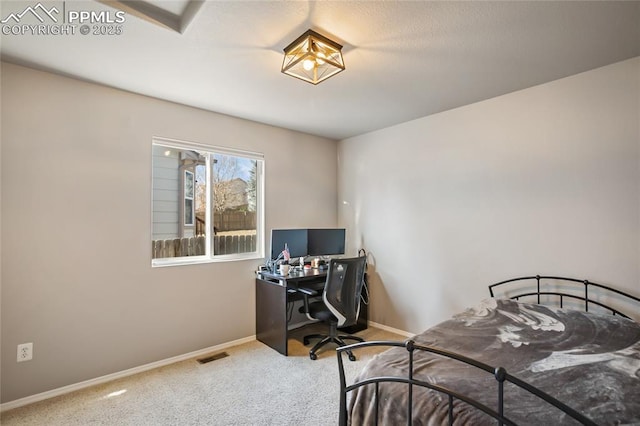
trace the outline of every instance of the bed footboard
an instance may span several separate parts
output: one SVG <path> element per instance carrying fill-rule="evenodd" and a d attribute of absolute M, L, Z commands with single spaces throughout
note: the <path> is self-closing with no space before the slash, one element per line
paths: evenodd
<path fill-rule="evenodd" d="M 340 404 L 339 425 L 344 426 L 348 425 L 348 416 L 347 397 L 349 393 L 361 387 L 369 385 L 375 386 L 374 397 L 376 406 L 374 407 L 376 426 L 378 422 L 378 393 L 380 384 L 387 382 L 403 383 L 407 385 L 408 396 L 406 410 L 407 425 L 412 425 L 414 412 L 412 413 L 414 386 L 430 389 L 444 394 L 448 403 L 448 424 L 453 424 L 454 416 L 453 405 L 455 400 L 461 401 L 495 419 L 499 425 L 516 425 L 514 421 L 510 420 L 508 414 L 504 412 L 504 383 L 508 382 L 552 405 L 584 425 L 596 425 L 596 423 L 555 398 L 532 385 L 511 375 L 503 367 L 494 367 L 459 354 L 434 347 L 418 345 L 412 339 L 404 342 L 392 341 L 374 341 L 359 343 L 337 348 L 337 352 L 340 380 Z M 456 391 L 436 384 L 415 379 L 413 375 L 413 362 L 416 351 L 428 352 L 473 366 L 493 376 L 496 381 L 497 407 L 493 408 Z M 398 347 L 406 347 L 409 364 L 409 373 L 407 377 L 395 377 L 389 376 L 371 377 L 347 386 L 342 356 L 343 352 L 352 351 L 371 346 Z"/>

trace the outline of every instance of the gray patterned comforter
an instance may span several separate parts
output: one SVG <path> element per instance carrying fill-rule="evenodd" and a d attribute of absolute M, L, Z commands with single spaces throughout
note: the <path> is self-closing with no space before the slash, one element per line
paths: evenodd
<path fill-rule="evenodd" d="M 617 316 L 559 309 L 502 299 L 487 299 L 481 304 L 414 337 L 417 344 L 437 347 L 473 358 L 495 367 L 502 366 L 511 374 L 532 384 L 602 425 L 640 425 L 640 324 Z M 497 385 L 492 375 L 464 364 L 418 350 L 414 362 L 414 378 L 446 386 L 480 401 L 494 409 L 497 405 Z M 505 413 L 508 418 L 522 425 L 577 424 L 557 409 L 509 384 L 505 386 Z M 414 387 L 413 425 L 447 425 L 447 397 L 432 390 Z M 379 411 L 379 425 L 406 424 L 407 385 L 395 383 L 380 384 Z M 357 380 L 379 376 L 408 376 L 408 358 L 405 348 L 392 348 L 378 355 L 367 364 Z M 374 425 L 373 385 L 355 390 L 350 399 L 349 418 L 352 425 Z M 458 400 L 453 406 L 457 424 L 481 425 L 496 423 L 492 419 Z"/>

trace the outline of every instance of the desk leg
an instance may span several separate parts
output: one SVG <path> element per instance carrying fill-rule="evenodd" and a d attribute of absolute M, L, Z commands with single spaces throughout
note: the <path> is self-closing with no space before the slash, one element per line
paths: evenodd
<path fill-rule="evenodd" d="M 260 279 L 256 279 L 256 338 L 285 356 L 288 352 L 287 305 L 287 288 L 278 284 L 266 281 Z"/>

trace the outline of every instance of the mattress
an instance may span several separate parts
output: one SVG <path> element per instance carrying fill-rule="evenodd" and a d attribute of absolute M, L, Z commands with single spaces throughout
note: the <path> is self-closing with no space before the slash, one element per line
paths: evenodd
<path fill-rule="evenodd" d="M 492 366 L 505 368 L 507 372 L 535 386 L 596 422 L 603 425 L 626 424 L 640 425 L 640 324 L 618 316 L 561 309 L 511 300 L 491 298 L 414 337 L 416 344 L 436 347 L 467 356 Z M 497 383 L 493 375 L 471 366 L 424 351 L 416 351 L 414 362 L 414 378 L 445 387 L 468 396 L 495 410 L 497 406 Z M 505 416 L 518 424 L 579 424 L 560 410 L 511 384 L 505 384 Z M 413 425 L 435 425 L 448 424 L 448 396 L 436 391 L 413 386 Z M 385 425 L 406 424 L 407 383 L 382 383 L 378 395 L 378 422 Z M 367 364 L 356 381 L 379 376 L 407 377 L 409 369 L 407 349 L 396 347 L 379 354 Z M 349 420 L 352 425 L 375 424 L 375 397 L 373 384 L 354 390 L 349 401 Z M 453 409 L 457 424 L 496 424 L 495 420 L 460 400 L 454 400 Z"/>

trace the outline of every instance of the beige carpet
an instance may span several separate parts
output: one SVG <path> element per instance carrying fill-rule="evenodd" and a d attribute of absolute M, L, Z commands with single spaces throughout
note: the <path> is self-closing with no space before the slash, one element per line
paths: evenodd
<path fill-rule="evenodd" d="M 295 332 L 289 343 L 289 356 L 285 357 L 260 342 L 255 341 L 224 350 L 229 356 L 204 364 L 189 360 L 5 412 L 0 419 L 2 426 L 19 425 L 239 425 L 334 425 L 338 423 L 339 380 L 336 356 L 332 345 L 324 350 L 314 362 L 308 358 L 308 348 L 301 344 L 302 335 L 317 331 L 312 325 Z M 344 356 L 348 383 L 352 382 L 365 363 L 382 348 L 367 348 L 357 353 L 357 361 L 351 362 Z M 405 341 L 405 337 L 371 327 L 357 334 L 367 340 L 394 340 Z"/>

